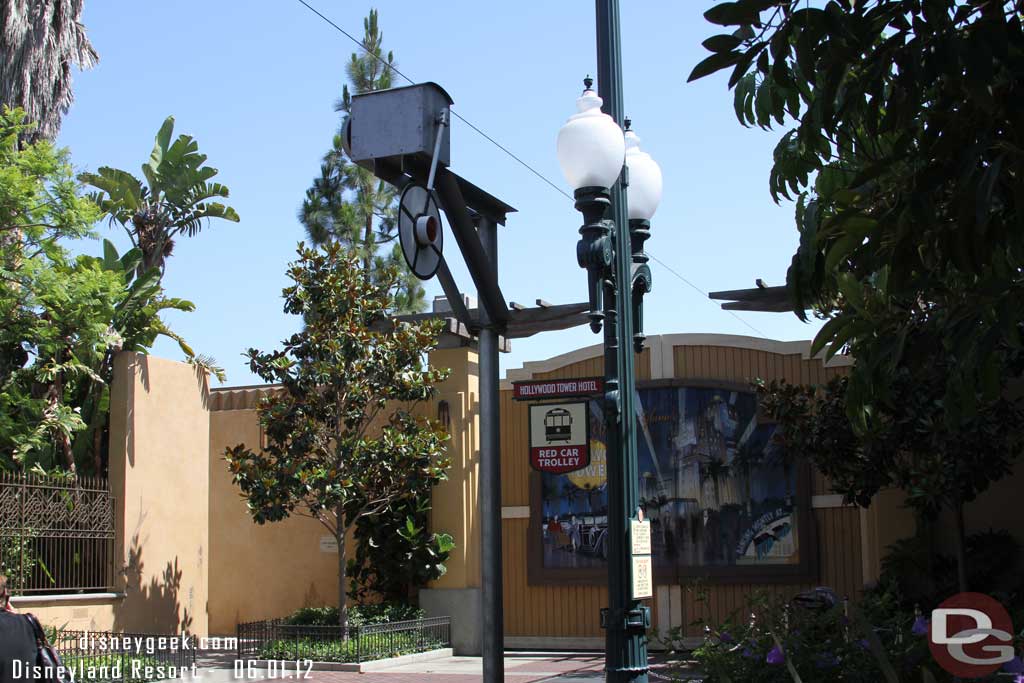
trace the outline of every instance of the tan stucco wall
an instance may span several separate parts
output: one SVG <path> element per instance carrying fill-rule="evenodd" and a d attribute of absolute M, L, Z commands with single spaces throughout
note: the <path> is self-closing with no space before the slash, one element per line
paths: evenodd
<path fill-rule="evenodd" d="M 64 628 L 174 634 L 185 630 L 204 636 L 207 631 L 208 496 L 209 419 L 207 382 L 190 365 L 124 351 L 116 357 L 111 394 L 109 477 L 115 509 L 116 540 L 115 597 L 24 598 L 17 601 L 17 609 L 37 614 L 46 623 Z"/>
<path fill-rule="evenodd" d="M 31 598 L 14 598 L 12 602 L 16 611 L 29 612 L 36 616 L 42 624 L 68 630 L 111 631 L 115 625 L 117 611 L 123 603 L 123 597 L 99 597 L 83 596 L 85 600 L 76 597 L 75 601 L 58 600 L 35 597 Z"/>
<path fill-rule="evenodd" d="M 242 443 L 254 449 L 260 445 L 260 429 L 255 408 L 211 411 L 209 450 L 210 512 L 210 633 L 222 635 L 234 634 L 236 623 L 286 616 L 299 607 L 337 604 L 337 552 L 322 552 L 319 542 L 330 534 L 319 522 L 305 517 L 292 517 L 283 521 L 262 525 L 253 522 L 239 489 L 233 484 L 223 455 L 226 448 Z"/>
<path fill-rule="evenodd" d="M 430 355 L 429 361 L 432 367 L 449 369 L 451 374 L 438 388 L 437 400 L 431 417 L 436 417 L 436 404 L 441 401 L 447 401 L 449 405 L 451 439 L 448 443 L 447 453 L 451 462 L 447 481 L 435 487 L 432 497 L 431 529 L 437 532 L 445 532 L 453 536 L 455 546 L 448 561 L 446 574 L 430 584 L 430 588 L 447 589 L 475 588 L 480 586 L 480 532 L 478 511 L 479 469 L 479 369 L 477 352 L 467 348 L 435 350 Z"/>
<path fill-rule="evenodd" d="M 114 629 L 143 632 L 175 632 L 186 629 L 203 636 L 207 631 L 208 500 L 209 496 L 208 464 L 209 430 L 207 381 L 190 365 L 138 354 L 122 353 L 115 360 L 115 380 L 112 388 L 110 478 L 119 509 L 118 521 L 119 556 L 123 558 L 124 575 L 119 577 L 125 598 L 115 615 Z"/>

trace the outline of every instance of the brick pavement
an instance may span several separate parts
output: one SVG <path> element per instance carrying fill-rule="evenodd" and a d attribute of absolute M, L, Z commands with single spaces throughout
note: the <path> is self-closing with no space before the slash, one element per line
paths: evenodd
<path fill-rule="evenodd" d="M 300 683 L 305 680 L 314 683 L 480 683 L 482 679 L 480 657 L 448 657 L 443 659 L 414 662 L 377 672 L 362 673 L 329 671 L 312 671 L 309 679 L 265 679 L 266 671 L 260 671 L 260 683 Z M 505 683 L 589 683 L 603 681 L 603 653 L 505 652 Z M 671 680 L 684 680 L 696 674 L 690 666 L 682 662 L 666 663 L 659 656 L 652 659 L 651 681 L 655 683 Z M 247 683 L 233 680 L 230 661 L 205 660 L 200 664 L 209 667 L 201 670 L 202 678 L 198 683 Z"/>
<path fill-rule="evenodd" d="M 478 683 L 482 680 L 480 658 L 453 657 L 445 659 L 406 665 L 385 671 L 364 673 L 334 672 L 312 672 L 310 680 L 314 683 Z M 603 668 L 603 656 L 595 654 L 578 654 L 572 655 L 507 653 L 505 661 L 505 683 L 537 683 L 567 674 L 583 683 L 582 675 L 590 674 L 599 676 Z"/>

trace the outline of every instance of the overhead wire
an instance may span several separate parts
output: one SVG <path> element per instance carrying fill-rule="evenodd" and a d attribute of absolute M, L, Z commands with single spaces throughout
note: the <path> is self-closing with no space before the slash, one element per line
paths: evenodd
<path fill-rule="evenodd" d="M 453 110 L 451 114 L 518 163 L 542 181 L 568 199 L 573 201 L 573 197 L 552 181 L 506 147 L 457 112 Z M 395 66 L 367 48 L 361 41 L 322 13 L 305 0 L 296 0 L 302 5 L 355 44 L 367 54 L 381 62 L 384 66 L 404 79 L 411 85 L 418 83 L 402 72 Z M 699 287 L 679 273 L 649 251 L 647 255 L 684 283 L 699 293 L 708 301 L 715 305 L 708 296 L 708 292 Z M 762 331 L 748 322 L 731 310 L 719 308 L 762 337 L 766 336 Z"/>

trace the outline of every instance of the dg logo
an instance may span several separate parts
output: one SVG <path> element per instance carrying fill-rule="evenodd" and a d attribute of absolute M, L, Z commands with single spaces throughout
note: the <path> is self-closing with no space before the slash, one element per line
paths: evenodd
<path fill-rule="evenodd" d="M 929 648 L 936 661 L 947 671 L 960 678 L 979 678 L 993 673 L 1014 657 L 1013 640 L 1013 626 L 1008 612 L 998 601 L 986 595 L 978 593 L 960 593 L 946 600 L 932 612 L 929 633 Z"/>

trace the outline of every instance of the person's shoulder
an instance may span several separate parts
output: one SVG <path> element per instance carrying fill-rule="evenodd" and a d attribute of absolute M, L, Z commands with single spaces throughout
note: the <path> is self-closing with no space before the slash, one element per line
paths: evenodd
<path fill-rule="evenodd" d="M 0 610 L 0 628 L 7 630 L 15 628 L 26 629 L 30 628 L 29 622 L 27 616 L 19 613 L 4 610 Z"/>

